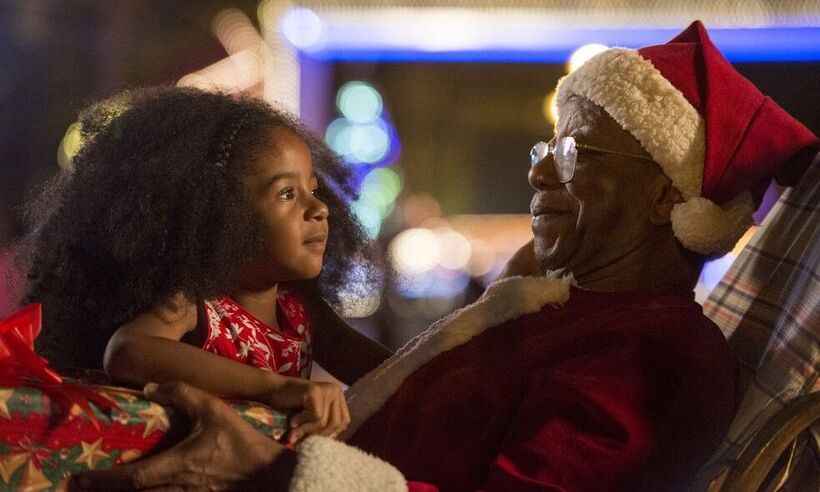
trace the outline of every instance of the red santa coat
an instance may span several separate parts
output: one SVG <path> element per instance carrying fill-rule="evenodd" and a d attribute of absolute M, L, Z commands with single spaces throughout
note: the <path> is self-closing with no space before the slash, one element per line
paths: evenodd
<path fill-rule="evenodd" d="M 545 279 L 512 279 L 491 291 L 482 300 L 433 327 L 351 388 L 350 402 L 355 433 L 349 443 L 395 466 L 404 475 L 385 478 L 394 488 L 376 482 L 383 479 L 378 465 L 338 490 L 406 490 L 404 480 L 427 483 L 409 483 L 410 490 L 472 491 L 656 491 L 682 488 L 719 443 L 734 414 L 736 366 L 723 337 L 690 296 L 638 293 L 600 293 L 571 289 L 563 282 Z M 295 475 L 293 490 L 320 490 L 309 469 L 311 459 L 300 458 Z M 323 451 L 332 458 L 324 464 L 330 469 L 347 458 L 341 444 L 333 443 L 338 449 Z M 316 439 L 306 441 L 304 452 L 314 457 L 325 444 Z"/>

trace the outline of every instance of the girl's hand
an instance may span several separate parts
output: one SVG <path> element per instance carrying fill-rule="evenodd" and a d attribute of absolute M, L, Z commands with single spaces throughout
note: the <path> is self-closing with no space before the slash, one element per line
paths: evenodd
<path fill-rule="evenodd" d="M 351 419 L 341 386 L 335 383 L 310 381 L 298 378 L 288 378 L 279 390 L 271 394 L 268 403 L 276 408 L 299 408 L 303 410 L 291 418 L 291 429 L 288 436 L 288 444 L 296 443 L 308 435 L 317 434 L 334 438 L 346 429 Z"/>

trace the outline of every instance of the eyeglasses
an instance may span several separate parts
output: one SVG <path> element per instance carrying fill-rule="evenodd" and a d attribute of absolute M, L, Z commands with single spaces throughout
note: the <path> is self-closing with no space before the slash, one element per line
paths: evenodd
<path fill-rule="evenodd" d="M 560 183 L 565 184 L 571 182 L 574 177 L 579 149 L 581 150 L 616 155 L 654 162 L 653 158 L 643 155 L 605 149 L 590 145 L 577 143 L 574 137 L 566 136 L 558 139 L 553 138 L 548 142 L 540 141 L 533 146 L 530 152 L 531 166 L 534 166 L 550 155 L 552 155 L 555 170 Z"/>

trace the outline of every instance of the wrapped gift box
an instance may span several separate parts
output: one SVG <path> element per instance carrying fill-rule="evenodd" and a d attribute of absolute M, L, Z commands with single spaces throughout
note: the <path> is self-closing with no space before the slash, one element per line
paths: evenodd
<path fill-rule="evenodd" d="M 0 491 L 10 490 L 35 492 L 65 489 L 67 478 L 72 474 L 88 470 L 106 469 L 118 464 L 129 462 L 169 446 L 181 439 L 187 434 L 189 422 L 169 409 L 145 399 L 141 392 L 131 389 L 90 383 L 88 377 L 73 379 L 58 376 L 48 368 L 44 360 L 31 353 L 19 354 L 24 349 L 30 350 L 33 339 L 39 331 L 39 325 L 33 328 L 24 323 L 39 323 L 39 310 L 30 310 L 27 315 L 0 323 Z M 230 405 L 249 423 L 263 434 L 278 441 L 287 430 L 287 417 L 257 402 L 228 401 Z"/>

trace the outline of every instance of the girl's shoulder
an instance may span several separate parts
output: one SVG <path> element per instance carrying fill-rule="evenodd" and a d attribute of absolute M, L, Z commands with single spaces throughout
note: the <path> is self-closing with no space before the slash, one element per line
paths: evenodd
<path fill-rule="evenodd" d="M 138 316 L 133 320 L 122 327 L 121 330 L 138 332 L 144 335 L 180 340 L 186 334 L 196 328 L 198 319 L 198 310 L 196 305 L 181 294 L 176 294 L 167 300 L 157 304 L 152 308 Z"/>
<path fill-rule="evenodd" d="M 156 305 L 151 311 L 164 322 L 171 324 L 177 324 L 181 323 L 185 324 L 191 320 L 196 321 L 197 311 L 197 305 L 188 299 L 181 293 L 177 293 L 168 299 Z"/>

